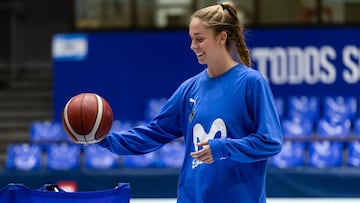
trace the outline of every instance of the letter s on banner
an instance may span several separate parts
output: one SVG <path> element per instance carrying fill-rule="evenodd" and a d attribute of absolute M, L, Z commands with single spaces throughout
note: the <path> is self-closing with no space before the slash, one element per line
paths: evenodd
<path fill-rule="evenodd" d="M 336 78 L 336 69 L 334 65 L 330 62 L 329 62 L 328 58 L 335 60 L 336 58 L 336 53 L 333 47 L 331 46 L 322 46 L 320 50 L 320 59 L 321 67 L 326 71 L 322 71 L 320 76 L 321 80 L 324 84 L 332 84 L 335 82 Z"/>
<path fill-rule="evenodd" d="M 348 45 L 350 46 L 345 46 L 345 48 L 343 50 L 342 59 L 346 69 L 343 70 L 343 80 L 349 84 L 353 84 L 358 82 L 360 76 L 359 71 L 360 73 L 360 58 L 360 53 L 359 49 L 356 46 L 352 45 Z M 357 64 L 355 61 L 352 60 L 357 60 Z"/>

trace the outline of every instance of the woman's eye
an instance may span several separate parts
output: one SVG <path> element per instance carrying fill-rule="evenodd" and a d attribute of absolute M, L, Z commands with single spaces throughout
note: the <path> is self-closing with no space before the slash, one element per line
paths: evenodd
<path fill-rule="evenodd" d="M 205 39 L 201 38 L 196 38 L 195 41 L 197 42 L 201 42 Z"/>

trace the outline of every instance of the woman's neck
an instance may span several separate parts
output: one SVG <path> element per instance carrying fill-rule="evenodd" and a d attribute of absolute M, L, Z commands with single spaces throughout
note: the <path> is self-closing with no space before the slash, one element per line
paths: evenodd
<path fill-rule="evenodd" d="M 223 74 L 238 64 L 237 62 L 232 59 L 230 60 L 224 60 L 219 63 L 213 64 L 208 64 L 208 68 L 207 70 L 209 77 L 213 78 L 216 77 L 217 77 Z"/>

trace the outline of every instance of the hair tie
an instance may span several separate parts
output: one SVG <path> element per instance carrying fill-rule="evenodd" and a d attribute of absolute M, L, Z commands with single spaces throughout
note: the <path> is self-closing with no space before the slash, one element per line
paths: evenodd
<path fill-rule="evenodd" d="M 226 9 L 224 4 L 222 2 L 220 5 L 224 11 Z"/>
<path fill-rule="evenodd" d="M 222 7 L 223 11 L 228 13 L 231 17 L 236 18 L 236 15 L 233 14 L 230 10 L 231 9 L 226 8 L 224 4 L 222 3 L 219 5 Z"/>
<path fill-rule="evenodd" d="M 232 17 L 232 15 L 229 9 L 225 7 L 226 6 L 222 3 L 219 5 L 222 7 L 223 11 L 229 13 Z"/>

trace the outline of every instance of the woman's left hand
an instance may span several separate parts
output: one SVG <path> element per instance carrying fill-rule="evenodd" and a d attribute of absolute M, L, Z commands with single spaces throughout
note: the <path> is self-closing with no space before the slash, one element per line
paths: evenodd
<path fill-rule="evenodd" d="M 194 152 L 191 153 L 191 156 L 195 159 L 199 161 L 201 161 L 205 163 L 210 164 L 214 162 L 211 152 L 211 150 L 208 141 L 204 141 L 196 144 L 198 145 L 196 146 L 203 147 L 201 150 Z"/>

